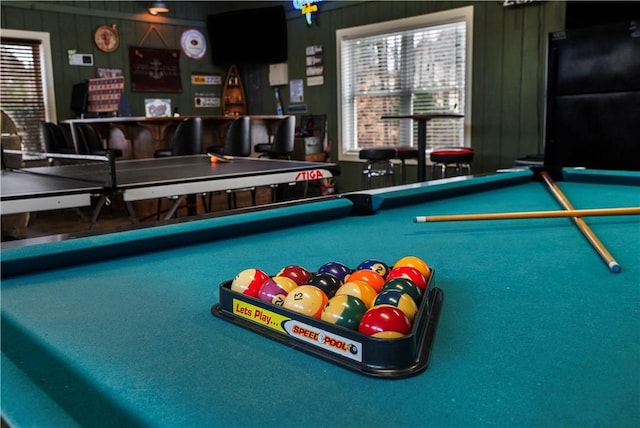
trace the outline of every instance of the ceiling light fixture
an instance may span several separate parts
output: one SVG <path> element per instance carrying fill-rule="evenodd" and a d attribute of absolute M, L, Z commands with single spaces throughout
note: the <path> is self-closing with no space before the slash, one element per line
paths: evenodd
<path fill-rule="evenodd" d="M 169 8 L 165 2 L 153 2 L 151 6 L 148 9 L 149 13 L 154 16 L 159 14 L 161 13 L 165 13 L 169 12 Z"/>

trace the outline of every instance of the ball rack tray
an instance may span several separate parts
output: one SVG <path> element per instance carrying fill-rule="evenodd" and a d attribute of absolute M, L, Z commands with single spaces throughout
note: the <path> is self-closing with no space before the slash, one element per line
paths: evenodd
<path fill-rule="evenodd" d="M 421 301 L 410 333 L 400 338 L 388 339 L 371 337 L 350 329 L 306 316 L 262 300 L 236 292 L 231 290 L 232 279 L 221 283 L 219 287 L 221 301 L 210 308 L 213 315 L 266 337 L 273 339 L 346 368 L 368 376 L 393 379 L 409 377 L 423 372 L 428 366 L 444 295 L 442 290 L 433 286 L 434 273 L 433 269 L 427 285 L 427 291 Z"/>

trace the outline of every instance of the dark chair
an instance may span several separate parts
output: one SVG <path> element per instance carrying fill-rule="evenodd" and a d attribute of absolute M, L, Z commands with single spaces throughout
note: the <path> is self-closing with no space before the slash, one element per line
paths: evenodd
<path fill-rule="evenodd" d="M 249 116 L 242 116 L 232 121 L 229 126 L 225 137 L 224 146 L 209 147 L 207 150 L 208 153 L 212 153 L 231 156 L 246 157 L 250 156 L 251 152 L 251 135 L 250 120 Z"/>
<path fill-rule="evenodd" d="M 235 119 L 228 126 L 223 146 L 209 147 L 206 152 L 224 156 L 247 157 L 251 155 L 251 129 L 249 116 L 243 116 Z M 256 205 L 256 187 L 249 187 L 240 189 L 231 189 L 226 191 L 227 195 L 229 209 L 237 208 L 237 200 L 236 193 L 242 191 L 250 191 L 251 195 L 252 205 Z M 211 212 L 213 195 L 209 194 L 209 206 L 208 211 Z"/>
<path fill-rule="evenodd" d="M 180 156 L 200 154 L 203 153 L 202 148 L 202 135 L 203 129 L 202 118 L 198 117 L 188 118 L 180 122 L 176 128 L 172 141 L 171 149 L 162 149 L 154 151 L 154 157 L 158 158 L 161 157 Z"/>
<path fill-rule="evenodd" d="M 419 151 L 416 148 L 400 146 L 401 147 L 396 147 L 396 158 L 401 161 L 401 180 L 402 184 L 406 184 L 406 160 L 412 159 L 413 160 L 417 160 Z"/>
<path fill-rule="evenodd" d="M 291 159 L 291 155 L 294 150 L 295 126 L 295 116 L 289 116 L 278 123 L 271 143 L 260 143 L 255 145 L 254 150 L 260 155 L 257 157 L 263 157 L 267 156 L 271 159 Z"/>
<path fill-rule="evenodd" d="M 385 185 L 389 186 L 393 185 L 393 172 L 394 174 L 392 159 L 396 158 L 396 149 L 392 148 L 371 148 L 367 149 L 363 149 L 359 151 L 359 159 L 366 160 L 362 171 L 364 182 L 364 189 L 370 189 L 373 177 L 383 177 Z"/>
<path fill-rule="evenodd" d="M 106 149 L 103 144 L 102 138 L 96 129 L 91 124 L 81 123 L 76 125 L 76 132 L 78 140 L 77 143 L 78 144 L 77 151 L 80 154 L 101 155 L 105 155 L 110 151 L 116 158 L 124 156 L 122 150 L 118 149 Z"/>
<path fill-rule="evenodd" d="M 167 149 L 156 150 L 154 153 L 154 158 L 160 158 L 178 156 L 187 156 L 191 155 L 202 154 L 202 139 L 203 127 L 202 118 L 198 117 L 188 118 L 180 122 L 176 128 L 172 139 L 171 148 Z M 195 215 L 197 212 L 196 201 L 194 195 L 187 195 L 187 206 L 189 215 Z M 170 217 L 174 214 L 178 207 L 181 196 L 173 196 L 175 202 L 166 217 Z M 160 218 L 162 200 L 158 198 L 157 209 L 157 218 Z M 207 205 L 206 200 L 206 194 L 201 194 L 203 205 L 206 209 Z"/>
<path fill-rule="evenodd" d="M 45 152 L 55 154 L 76 154 L 76 150 L 67 134 L 65 134 L 63 128 L 56 124 L 51 122 L 42 122 L 42 129 Z M 64 159 L 56 158 L 50 158 L 48 162 L 52 165 L 60 165 L 66 163 Z"/>

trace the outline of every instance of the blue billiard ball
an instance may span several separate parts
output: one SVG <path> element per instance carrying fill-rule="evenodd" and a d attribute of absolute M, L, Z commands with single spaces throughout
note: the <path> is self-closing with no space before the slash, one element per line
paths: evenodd
<path fill-rule="evenodd" d="M 385 279 L 390 269 L 388 265 L 384 262 L 380 260 L 376 259 L 367 259 L 358 265 L 357 270 L 372 270 L 377 273 Z"/>
<path fill-rule="evenodd" d="M 332 275 L 339 279 L 342 282 L 344 282 L 346 276 L 351 273 L 351 269 L 345 265 L 341 263 L 337 262 L 328 262 L 319 267 L 317 273 L 319 274 L 323 273 Z"/>

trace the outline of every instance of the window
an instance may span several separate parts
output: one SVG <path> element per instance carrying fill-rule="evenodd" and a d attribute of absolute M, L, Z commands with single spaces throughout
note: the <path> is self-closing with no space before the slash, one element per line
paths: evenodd
<path fill-rule="evenodd" d="M 2 29 L 2 34 L 0 46 L 0 108 L 9 115 L 21 130 L 24 150 L 38 152 L 42 150 L 41 121 L 56 121 L 49 37 L 49 33 Z"/>
<path fill-rule="evenodd" d="M 417 146 L 417 126 L 414 121 L 401 119 L 381 120 L 382 115 L 404 115 L 446 112 L 464 114 L 466 119 L 439 119 L 428 122 L 427 152 L 438 146 L 470 146 L 465 124 L 470 122 L 471 31 L 472 27 L 473 6 L 458 9 L 337 31 L 340 149 L 339 160 L 356 160 L 360 149 L 365 148 L 405 145 Z"/>

